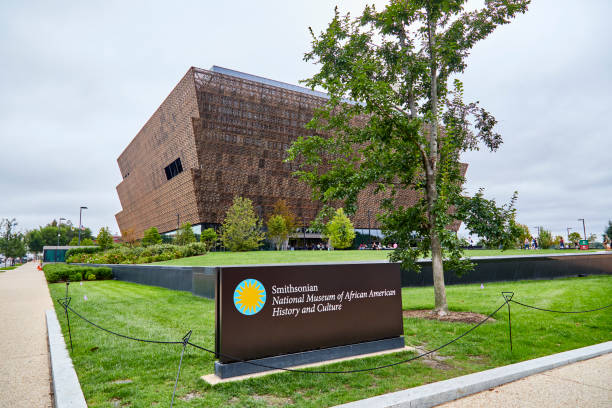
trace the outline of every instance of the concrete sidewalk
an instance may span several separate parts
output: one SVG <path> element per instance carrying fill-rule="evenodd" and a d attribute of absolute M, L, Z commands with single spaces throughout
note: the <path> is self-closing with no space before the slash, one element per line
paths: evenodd
<path fill-rule="evenodd" d="M 13 270 L 0 272 L 0 379 L 0 407 L 52 407 L 49 362 L 45 317 L 45 311 L 53 307 L 46 281 L 42 271 L 37 270 L 35 263 L 31 262 Z"/>
<path fill-rule="evenodd" d="M 485 391 L 447 403 L 437 406 L 441 408 L 478 408 L 483 407 L 526 408 L 546 407 L 551 408 L 572 408 L 576 407 L 587 408 L 607 408 L 612 407 L 612 354 L 607 354 L 602 356 L 571 364 L 528 377 Z"/>

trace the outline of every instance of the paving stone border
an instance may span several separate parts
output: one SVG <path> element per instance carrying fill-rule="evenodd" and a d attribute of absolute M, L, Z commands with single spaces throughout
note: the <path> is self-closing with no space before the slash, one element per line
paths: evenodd
<path fill-rule="evenodd" d="M 605 354 L 612 353 L 612 341 L 607 342 L 568 351 L 471 374 L 392 393 L 387 394 L 337 406 L 336 408 L 429 408 L 473 394 L 526 377 L 562 366 L 600 356 Z"/>
<path fill-rule="evenodd" d="M 71 359 L 68 353 L 55 310 L 51 309 L 46 311 L 46 318 L 50 357 L 50 361 L 55 408 L 88 408 Z"/>

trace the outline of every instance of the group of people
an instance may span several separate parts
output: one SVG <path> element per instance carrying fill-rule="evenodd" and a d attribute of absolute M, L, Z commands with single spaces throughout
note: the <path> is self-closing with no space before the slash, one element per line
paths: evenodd
<path fill-rule="evenodd" d="M 385 250 L 396 249 L 398 245 L 395 243 L 389 245 L 385 245 L 380 242 L 373 242 L 369 245 L 365 243 L 360 244 L 358 249 L 361 250 Z"/>
<path fill-rule="evenodd" d="M 525 250 L 532 249 L 537 249 L 538 245 L 537 239 L 536 238 L 532 238 L 531 242 L 530 239 L 526 238 L 525 239 L 524 244 L 524 248 Z"/>

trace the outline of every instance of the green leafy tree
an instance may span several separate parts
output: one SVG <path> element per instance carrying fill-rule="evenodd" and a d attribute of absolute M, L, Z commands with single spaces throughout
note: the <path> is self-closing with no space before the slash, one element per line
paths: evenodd
<path fill-rule="evenodd" d="M 596 234 L 591 233 L 588 237 L 587 240 L 588 240 L 590 244 L 591 243 L 597 242 L 597 238 Z"/>
<path fill-rule="evenodd" d="M 24 235 L 15 231 L 18 224 L 15 218 L 11 219 L 5 218 L 0 221 L 0 252 L 5 256 L 5 265 L 8 258 L 12 258 L 14 263 L 14 259 L 22 257 L 26 254 L 26 247 Z"/>
<path fill-rule="evenodd" d="M 98 234 L 96 241 L 98 246 L 99 246 L 104 250 L 108 249 L 108 248 L 112 247 L 113 243 L 113 238 L 109 231 L 108 227 L 105 227 L 101 228 Z"/>
<path fill-rule="evenodd" d="M 291 211 L 287 205 L 285 200 L 282 199 L 277 201 L 274 205 L 272 213 L 274 215 L 278 215 L 282 216 L 285 221 L 289 234 L 295 231 L 297 224 L 295 215 Z"/>
<path fill-rule="evenodd" d="M 39 253 L 43 251 L 44 242 L 42 234 L 39 228 L 38 230 L 31 230 L 27 232 L 25 238 L 27 246 L 30 252 Z"/>
<path fill-rule="evenodd" d="M 524 243 L 526 239 L 530 241 L 531 235 L 528 226 L 523 224 L 517 223 L 516 226 L 518 230 L 518 235 L 516 241 L 519 247 L 524 247 Z"/>
<path fill-rule="evenodd" d="M 540 226 L 539 231 L 538 240 L 538 244 L 539 248 L 543 249 L 547 249 L 553 246 L 554 242 L 553 239 L 552 234 L 548 229 L 547 231 L 544 227 Z"/>
<path fill-rule="evenodd" d="M 355 237 L 355 231 L 352 223 L 342 208 L 338 208 L 330 222 L 327 225 L 325 231 L 325 236 L 329 238 L 331 246 L 336 249 L 343 249 L 351 246 Z"/>
<path fill-rule="evenodd" d="M 579 242 L 582 238 L 579 232 L 573 232 L 569 234 L 568 238 L 569 242 L 573 243 L 575 242 Z"/>
<path fill-rule="evenodd" d="M 93 240 L 90 238 L 86 238 L 81 240 L 81 246 L 93 246 L 95 245 Z"/>
<path fill-rule="evenodd" d="M 141 241 L 142 246 L 149 246 L 158 244 L 162 243 L 162 238 L 158 231 L 156 227 L 152 227 L 144 231 L 144 235 Z"/>
<path fill-rule="evenodd" d="M 218 238 L 216 231 L 212 228 L 208 228 L 204 230 L 203 230 L 200 237 L 200 241 L 205 244 L 207 249 L 208 249 L 212 248 L 215 244 Z"/>
<path fill-rule="evenodd" d="M 289 232 L 285 218 L 281 215 L 277 214 L 278 215 L 273 215 L 269 218 L 267 223 L 268 235 L 269 239 L 274 243 L 277 250 L 281 250 L 284 243 L 288 238 Z"/>
<path fill-rule="evenodd" d="M 259 247 L 265 236 L 261 228 L 261 221 L 255 214 L 251 200 L 247 198 L 235 197 L 232 205 L 228 210 L 222 226 L 221 240 L 226 248 L 233 252 L 253 250 Z"/>
<path fill-rule="evenodd" d="M 563 240 L 563 237 L 559 235 L 557 235 L 556 237 L 555 235 L 553 242 L 553 246 L 554 246 L 558 247 L 560 244 L 562 238 Z"/>
<path fill-rule="evenodd" d="M 612 238 L 612 220 L 609 220 L 608 222 L 608 226 L 604 232 L 604 233 L 608 238 Z"/>
<path fill-rule="evenodd" d="M 448 311 L 444 282 L 444 265 L 458 272 L 469 269 L 471 262 L 463 260 L 459 238 L 446 227 L 461 220 L 453 208 L 460 205 L 464 207 L 462 214 L 476 214 L 476 209 L 470 210 L 469 198 L 463 198 L 460 156 L 461 152 L 478 149 L 480 143 L 495 151 L 503 140 L 494 130 L 496 119 L 476 103 L 464 103 L 462 85 L 457 79 L 451 88 L 448 81 L 464 71 L 471 48 L 500 25 L 509 23 L 515 15 L 526 11 L 529 0 L 486 1 L 484 8 L 474 11 L 464 11 L 465 0 L 393 0 L 382 12 L 368 5 L 360 17 L 340 16 L 338 10 L 324 33 L 313 35 L 312 50 L 304 58 L 319 65 L 320 71 L 305 82 L 310 87 L 321 87 L 330 94 L 326 106 L 318 111 L 308 127 L 317 131 L 312 136 L 299 138 L 290 149 L 288 159 L 298 161 L 298 175 L 312 187 L 314 198 L 327 203 L 342 201 L 348 214 L 354 213 L 359 192 L 370 186 L 385 194 L 380 219 L 386 235 L 399 245 L 390 258 L 417 270 L 416 258 L 431 253 L 436 311 L 445 315 Z M 413 207 L 407 208 L 395 200 L 397 189 L 417 189 L 421 198 Z M 498 235 L 489 239 L 505 244 L 510 232 L 498 233 L 499 228 L 493 228 Z M 502 227 L 508 229 L 513 227 L 509 219 L 504 219 Z M 513 208 L 506 208 L 505 214 L 512 216 Z"/>
<path fill-rule="evenodd" d="M 186 245 L 191 243 L 196 242 L 196 238 L 194 232 L 193 234 L 192 226 L 189 222 L 185 222 L 177 232 L 176 237 L 176 245 Z"/>

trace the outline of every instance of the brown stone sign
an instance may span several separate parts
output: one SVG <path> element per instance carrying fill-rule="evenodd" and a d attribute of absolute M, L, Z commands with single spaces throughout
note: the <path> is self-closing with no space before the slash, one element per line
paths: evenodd
<path fill-rule="evenodd" d="M 403 336 L 403 325 L 401 306 L 400 269 L 398 264 L 374 264 L 282 265 L 277 266 L 219 267 L 216 318 L 216 351 L 220 354 L 219 361 L 225 363 L 241 360 L 247 360 Z"/>

